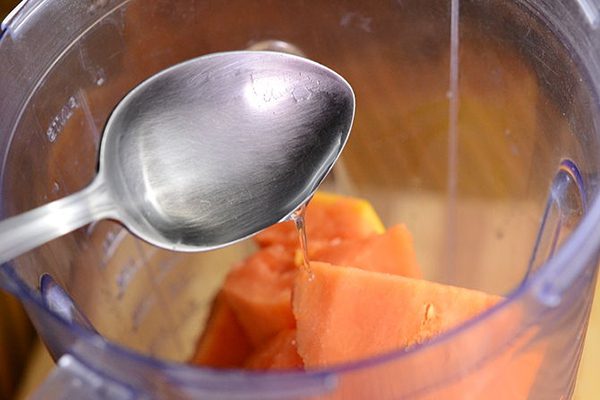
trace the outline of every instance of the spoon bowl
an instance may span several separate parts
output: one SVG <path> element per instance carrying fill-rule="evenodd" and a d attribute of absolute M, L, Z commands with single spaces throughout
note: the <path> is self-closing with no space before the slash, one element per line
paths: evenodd
<path fill-rule="evenodd" d="M 46 242 L 96 220 L 107 218 L 118 220 L 138 237 L 160 247 L 180 251 L 204 251 L 224 246 L 245 238 L 275 223 L 286 219 L 312 195 L 335 163 L 348 138 L 354 115 L 355 99 L 350 85 L 339 75 L 326 67 L 304 58 L 276 52 L 241 51 L 212 54 L 181 63 L 156 74 L 133 89 L 115 108 L 105 127 L 101 144 L 98 175 L 91 184 L 80 192 L 0 222 L 0 262 L 4 262 Z"/>

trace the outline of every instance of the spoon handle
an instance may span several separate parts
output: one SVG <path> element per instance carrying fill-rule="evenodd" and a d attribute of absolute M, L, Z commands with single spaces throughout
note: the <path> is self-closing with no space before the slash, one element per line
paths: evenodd
<path fill-rule="evenodd" d="M 98 219 L 110 217 L 115 215 L 115 210 L 109 194 L 101 179 L 96 178 L 89 186 L 78 192 L 66 197 L 10 218 L 0 222 L 0 264 L 8 261 L 26 252 Z"/>

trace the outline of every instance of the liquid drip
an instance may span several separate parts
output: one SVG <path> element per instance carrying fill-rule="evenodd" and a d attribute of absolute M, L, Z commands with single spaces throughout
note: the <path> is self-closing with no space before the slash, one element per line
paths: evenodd
<path fill-rule="evenodd" d="M 314 280 L 314 275 L 311 269 L 308 254 L 308 244 L 306 232 L 305 219 L 305 214 L 308 201 L 307 201 L 294 212 L 291 217 L 295 224 L 298 233 L 301 253 L 303 261 L 303 265 L 302 267 L 308 275 L 310 281 Z"/>
<path fill-rule="evenodd" d="M 450 54 L 449 77 L 449 89 L 448 93 L 449 107 L 448 142 L 447 190 L 447 194 L 446 245 L 444 257 L 448 272 L 448 282 L 452 282 L 452 277 L 455 275 L 457 242 L 456 241 L 457 234 L 456 230 L 458 222 L 457 217 L 458 169 L 458 128 L 459 106 L 459 33 L 460 0 L 451 0 L 450 9 Z"/>

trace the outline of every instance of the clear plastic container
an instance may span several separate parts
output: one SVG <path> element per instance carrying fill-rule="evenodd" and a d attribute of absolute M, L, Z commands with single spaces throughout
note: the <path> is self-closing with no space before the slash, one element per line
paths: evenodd
<path fill-rule="evenodd" d="M 298 398 L 407 399 L 567 399 L 572 393 L 595 282 L 600 241 L 600 204 L 598 200 L 600 149 L 598 97 L 600 93 L 600 1 L 445 1 L 411 0 L 382 2 L 348 1 L 317 2 L 260 0 L 254 1 L 27 0 L 4 22 L 0 39 L 0 173 L 2 218 L 18 213 L 84 188 L 95 174 L 99 137 L 110 110 L 126 92 L 150 75 L 177 62 L 211 52 L 261 47 L 299 52 L 338 71 L 353 85 L 357 98 L 357 113 L 351 140 L 324 189 L 370 199 L 388 227 L 404 221 L 414 233 L 419 260 L 428 279 L 505 295 L 507 300 L 469 323 L 415 348 L 321 370 L 269 373 L 216 370 L 186 366 L 214 294 L 229 266 L 253 250 L 249 242 L 211 253 L 190 255 L 167 252 L 138 241 L 112 221 L 102 221 L 56 240 L 0 267 L 0 285 L 21 299 L 58 366 L 37 394 L 38 398 L 115 398 L 294 399 Z"/>

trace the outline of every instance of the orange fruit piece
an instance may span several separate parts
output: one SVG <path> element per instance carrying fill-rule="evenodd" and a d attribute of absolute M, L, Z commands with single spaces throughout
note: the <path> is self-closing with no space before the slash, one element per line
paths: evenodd
<path fill-rule="evenodd" d="M 283 330 L 295 327 L 295 320 L 291 308 L 291 290 L 297 269 L 294 263 L 293 251 L 282 246 L 271 246 L 260 250 L 232 269 L 226 278 L 223 286 L 222 292 L 244 330 L 251 343 L 256 346 L 261 344 Z"/>
<path fill-rule="evenodd" d="M 350 239 L 322 247 L 311 253 L 309 257 L 311 261 L 317 261 L 326 262 L 334 265 L 354 267 L 365 270 L 400 275 L 416 278 L 421 278 L 421 272 L 416 259 L 412 236 L 404 225 L 397 225 L 390 228 L 383 234 L 374 234 L 366 238 Z"/>
<path fill-rule="evenodd" d="M 357 361 L 386 352 L 405 349 L 428 340 L 471 319 L 499 302 L 503 298 L 481 292 L 407 277 L 332 265 L 320 262 L 311 263 L 312 275 L 302 271 L 298 273 L 293 292 L 293 308 L 297 321 L 297 348 L 306 368 L 319 368 L 341 363 Z M 396 398 L 413 397 L 425 400 L 443 399 L 447 400 L 482 399 L 499 400 L 528 398 L 544 359 L 547 343 L 539 339 L 539 326 L 530 326 L 524 330 L 521 321 L 526 310 L 515 304 L 510 308 L 486 321 L 484 325 L 471 326 L 467 332 L 452 338 L 450 343 L 441 344 L 418 355 L 377 367 L 379 380 L 374 388 L 366 379 L 354 382 L 350 378 L 345 387 L 340 387 L 340 398 Z M 418 396 L 411 395 L 420 388 L 427 388 Z"/>
<path fill-rule="evenodd" d="M 235 315 L 226 301 L 223 295 L 219 294 L 215 299 L 204 331 L 198 342 L 195 352 L 190 361 L 194 364 L 212 367 L 225 368 L 241 367 L 246 359 L 253 352 L 253 347 L 246 336 Z"/>
<path fill-rule="evenodd" d="M 288 329 L 280 332 L 257 349 L 253 354 L 249 356 L 244 364 L 244 368 L 265 370 L 272 369 L 299 369 L 303 368 L 303 364 L 302 360 L 298 354 L 296 346 L 296 329 Z"/>
<path fill-rule="evenodd" d="M 308 369 L 357 360 L 424 342 L 441 333 L 475 316 L 498 302 L 502 298 L 481 292 L 436 283 L 423 280 L 347 267 L 341 267 L 315 261 L 311 265 L 311 273 L 300 271 L 295 282 L 293 297 L 293 311 L 296 318 L 298 351 Z"/>
<path fill-rule="evenodd" d="M 317 192 L 307 206 L 305 218 L 305 224 L 309 247 L 316 248 L 329 243 L 347 239 L 363 238 L 376 233 L 383 233 L 385 228 L 371 204 L 365 200 L 322 192 Z M 272 245 L 281 245 L 292 248 L 299 248 L 299 238 L 294 222 L 287 221 L 272 226 L 256 235 L 254 239 L 260 247 L 266 247 Z"/>

